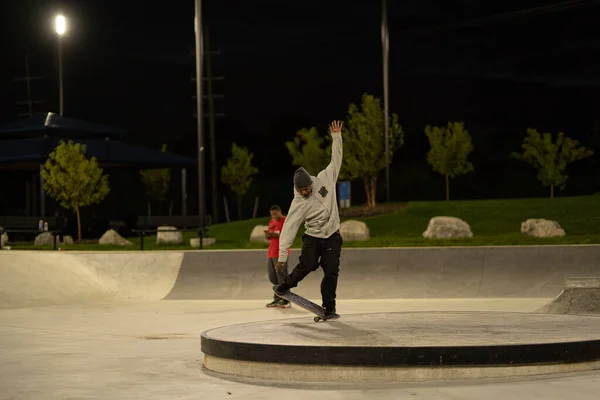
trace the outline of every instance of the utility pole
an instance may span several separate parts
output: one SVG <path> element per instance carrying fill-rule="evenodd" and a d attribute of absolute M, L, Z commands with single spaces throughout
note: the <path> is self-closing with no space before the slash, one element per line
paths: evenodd
<path fill-rule="evenodd" d="M 390 176 L 389 155 L 389 85 L 388 74 L 389 52 L 389 36 L 387 18 L 387 0 L 382 0 L 382 18 L 381 31 L 382 39 L 383 61 L 383 74 L 384 108 L 384 115 L 385 121 L 384 125 L 385 137 L 385 151 L 386 173 L 386 197 L 388 204 L 391 200 Z"/>
<path fill-rule="evenodd" d="M 204 52 L 206 64 L 206 77 L 203 77 L 203 81 L 207 83 L 207 95 L 203 95 L 203 98 L 208 100 L 208 113 L 203 113 L 203 117 L 208 117 L 209 121 L 209 131 L 210 159 L 209 161 L 211 166 L 212 214 L 213 223 L 219 222 L 218 215 L 218 193 L 217 189 L 218 179 L 218 172 L 216 158 L 216 145 L 215 118 L 221 117 L 225 117 L 225 113 L 215 113 L 214 99 L 226 97 L 221 94 L 214 94 L 213 85 L 213 81 L 222 81 L 226 78 L 222 76 L 212 77 L 212 64 L 211 55 L 221 55 L 220 50 L 212 51 L 210 48 L 208 30 L 207 25 L 204 28 L 205 51 Z M 192 115 L 197 118 L 197 111 Z M 196 81 L 195 76 L 190 79 Z M 192 96 L 194 99 L 198 96 Z"/>
<path fill-rule="evenodd" d="M 196 75 L 196 89 L 197 111 L 197 131 L 198 141 L 197 145 L 198 157 L 198 213 L 201 223 L 201 229 L 204 229 L 205 202 L 204 162 L 203 111 L 202 105 L 203 97 L 202 93 L 203 77 L 202 71 L 203 61 L 203 39 L 202 8 L 202 0 L 195 0 L 195 41 Z M 200 246 L 202 249 L 202 236 L 200 239 Z"/>
<path fill-rule="evenodd" d="M 32 105 L 45 103 L 45 100 L 33 101 L 31 80 L 39 80 L 43 78 L 42 76 L 31 76 L 29 58 L 27 54 L 25 56 L 25 68 L 26 76 L 12 79 L 17 82 L 26 82 L 26 86 L 27 100 L 17 100 L 16 104 L 20 106 L 26 105 L 28 108 L 27 112 L 18 113 L 18 117 L 27 117 L 31 118 L 36 114 Z M 46 208 L 44 181 L 41 172 L 43 169 L 43 164 L 40 164 L 39 185 L 40 216 L 45 216 Z M 34 204 L 32 208 L 32 213 L 37 207 L 37 199 L 33 188 L 26 184 L 26 198 L 29 198 L 31 189 L 31 194 Z M 27 209 L 27 216 L 30 212 L 29 206 Z"/>
<path fill-rule="evenodd" d="M 212 176 L 211 186 L 212 190 L 212 216 L 214 223 L 218 223 L 217 180 L 216 155 L 215 128 L 215 115 L 213 91 L 212 78 L 212 72 L 210 44 L 209 38 L 208 25 L 206 28 L 206 46 L 208 49 L 206 62 L 207 76 L 209 112 L 210 157 L 210 161 Z"/>
<path fill-rule="evenodd" d="M 27 112 L 23 112 L 18 114 L 19 117 L 27 117 L 32 118 L 35 113 L 33 106 L 37 104 L 41 104 L 45 103 L 45 100 L 33 101 L 32 90 L 31 80 L 40 80 L 44 77 L 40 76 L 31 76 L 30 71 L 30 66 L 29 59 L 28 55 L 25 55 L 25 67 L 26 75 L 23 77 L 18 77 L 13 79 L 14 81 L 19 82 L 26 81 L 26 100 L 17 100 L 16 104 L 20 106 L 26 105 L 28 108 Z"/>

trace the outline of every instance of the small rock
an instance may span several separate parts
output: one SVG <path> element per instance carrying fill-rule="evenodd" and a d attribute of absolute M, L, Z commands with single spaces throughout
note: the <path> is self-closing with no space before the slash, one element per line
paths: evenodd
<path fill-rule="evenodd" d="M 253 229 L 250 235 L 250 240 L 251 242 L 262 243 L 269 243 L 269 240 L 265 238 L 264 231 L 269 229 L 267 225 L 258 225 L 253 228 Z"/>
<path fill-rule="evenodd" d="M 161 226 L 157 228 L 157 239 L 156 244 L 183 244 L 183 236 L 181 231 L 175 231 L 176 227 L 166 226 Z"/>
<path fill-rule="evenodd" d="M 430 219 L 427 229 L 423 234 L 423 237 L 431 239 L 444 239 L 457 238 L 472 237 L 473 234 L 468 223 L 457 217 L 437 216 Z"/>
<path fill-rule="evenodd" d="M 64 235 L 63 237 L 63 241 L 59 243 L 61 244 L 72 245 L 74 244 L 74 239 L 69 235 Z M 61 237 L 57 238 L 60 239 L 60 238 Z"/>
<path fill-rule="evenodd" d="M 216 238 L 202 238 L 202 243 L 203 247 L 207 247 L 215 244 L 216 242 Z M 198 238 L 191 238 L 190 241 L 190 247 L 195 248 L 199 248 L 200 246 L 200 239 Z"/>
<path fill-rule="evenodd" d="M 565 231 L 561 227 L 559 223 L 555 221 L 544 219 L 528 219 L 521 223 L 521 233 L 536 237 L 558 237 L 565 236 Z"/>
<path fill-rule="evenodd" d="M 132 245 L 132 242 L 131 242 L 119 235 L 119 233 L 112 229 L 109 229 L 103 234 L 99 240 L 99 245 L 114 245 L 125 246 Z"/>
<path fill-rule="evenodd" d="M 366 241 L 370 239 L 370 232 L 367 224 L 361 221 L 353 220 L 349 220 L 344 222 L 340 224 L 340 233 L 344 241 Z"/>

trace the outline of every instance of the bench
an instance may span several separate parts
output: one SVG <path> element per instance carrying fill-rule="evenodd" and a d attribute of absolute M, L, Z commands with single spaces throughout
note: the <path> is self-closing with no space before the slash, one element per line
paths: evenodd
<path fill-rule="evenodd" d="M 109 229 L 114 229 L 112 230 L 118 231 L 119 229 L 123 229 L 125 226 L 125 222 L 121 220 L 110 220 L 109 219 L 108 224 Z"/>
<path fill-rule="evenodd" d="M 42 220 L 48 224 L 48 231 L 53 235 L 53 250 L 57 249 L 56 235 L 62 237 L 67 229 L 67 218 L 63 216 L 49 217 L 23 216 L 0 216 L 0 237 L 4 232 L 9 233 L 39 234 L 46 230 L 44 228 L 40 229 L 39 221 Z M 0 239 L 0 249 L 2 249 L 2 244 Z"/>
<path fill-rule="evenodd" d="M 211 224 L 211 216 L 205 216 L 204 219 L 199 216 L 183 216 L 178 215 L 174 216 L 137 216 L 137 229 L 133 229 L 133 232 L 137 233 L 140 237 L 140 250 L 144 250 L 144 236 L 149 233 L 158 233 L 158 226 L 167 226 L 175 228 L 173 229 L 161 229 L 161 232 L 178 231 L 196 231 L 199 239 L 200 239 L 200 248 L 202 248 L 202 238 L 208 237 L 208 228 Z"/>

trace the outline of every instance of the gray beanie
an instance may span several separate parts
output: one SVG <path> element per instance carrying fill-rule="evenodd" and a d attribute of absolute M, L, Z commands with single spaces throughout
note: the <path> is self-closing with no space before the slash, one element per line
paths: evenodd
<path fill-rule="evenodd" d="M 302 167 L 300 167 L 295 171 L 294 178 L 294 184 L 296 188 L 304 188 L 310 186 L 312 183 L 312 179 L 309 173 Z"/>

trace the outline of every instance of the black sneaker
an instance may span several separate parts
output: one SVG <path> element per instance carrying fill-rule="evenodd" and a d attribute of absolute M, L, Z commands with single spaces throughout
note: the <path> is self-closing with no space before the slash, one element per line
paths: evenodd
<path fill-rule="evenodd" d="M 279 305 L 279 301 L 275 300 L 273 300 L 273 301 L 267 304 L 266 303 L 266 307 L 270 307 L 268 308 L 274 307 L 278 307 Z"/>
<path fill-rule="evenodd" d="M 328 318 L 330 318 L 336 316 L 336 308 L 334 307 L 332 308 L 327 308 L 325 313 L 325 317 Z"/>
<path fill-rule="evenodd" d="M 289 308 L 291 307 L 291 303 L 288 301 L 283 299 L 279 301 L 278 306 L 278 307 L 283 308 Z"/>

